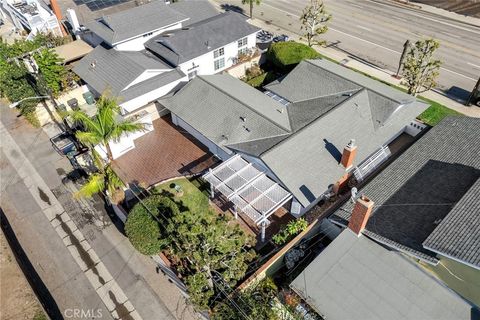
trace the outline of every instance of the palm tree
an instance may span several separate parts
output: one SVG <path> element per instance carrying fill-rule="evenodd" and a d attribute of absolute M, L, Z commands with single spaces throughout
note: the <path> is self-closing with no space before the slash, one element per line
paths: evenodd
<path fill-rule="evenodd" d="M 102 193 L 108 191 L 109 195 L 120 200 L 119 193 L 123 195 L 121 188 L 124 184 L 111 167 L 113 157 L 110 145 L 110 141 L 118 141 L 122 135 L 139 131 L 144 129 L 144 124 L 137 123 L 127 120 L 119 120 L 118 116 L 120 109 L 115 98 L 111 98 L 104 94 L 100 98 L 97 103 L 97 111 L 94 117 L 89 117 L 84 111 L 73 111 L 69 114 L 74 121 L 82 124 L 84 129 L 75 133 L 77 139 L 84 144 L 90 147 L 95 165 L 99 170 L 90 176 L 86 184 L 77 192 L 76 196 L 89 198 L 98 193 Z M 105 162 L 93 148 L 98 145 L 105 146 L 107 158 Z"/>
<path fill-rule="evenodd" d="M 253 19 L 253 10 L 254 4 L 259 5 L 260 5 L 261 1 L 262 0 L 242 0 L 242 4 L 247 4 L 247 2 L 250 6 L 250 18 Z"/>

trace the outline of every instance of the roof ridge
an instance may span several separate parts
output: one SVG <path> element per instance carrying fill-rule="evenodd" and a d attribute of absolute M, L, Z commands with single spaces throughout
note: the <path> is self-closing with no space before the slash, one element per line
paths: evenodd
<path fill-rule="evenodd" d="M 225 76 L 223 75 L 209 75 L 207 76 L 201 75 L 196 77 L 201 79 L 208 84 L 212 86 L 221 92 L 225 95 L 229 97 L 243 105 L 255 113 L 273 124 L 281 129 L 291 133 L 292 132 L 293 132 L 291 128 L 290 129 L 286 128 L 267 117 L 266 117 L 262 114 L 256 110 L 252 108 L 238 98 L 234 97 L 227 92 L 221 88 L 220 88 L 211 82 L 205 79 L 206 77 L 221 76 Z M 258 91 L 258 93 L 263 95 L 263 93 L 261 93 L 256 89 L 245 84 L 247 86 L 256 92 Z M 279 103 L 279 104 L 282 108 L 284 106 Z"/>
<path fill-rule="evenodd" d="M 337 73 L 335 73 L 331 71 L 313 63 L 313 61 L 318 60 L 323 60 L 333 64 L 334 63 L 330 61 L 322 58 L 318 59 L 309 59 L 303 60 L 314 66 L 323 70 L 331 74 L 337 75 L 339 77 L 357 85 L 372 92 L 388 99 L 395 102 L 400 103 L 402 103 L 401 102 L 376 91 L 361 84 L 357 82 L 343 76 Z M 360 72 L 355 71 L 355 70 L 345 66 L 344 65 L 336 64 L 337 65 L 342 67 L 356 74 L 358 74 L 366 78 L 367 79 L 381 83 L 384 86 L 393 90 L 402 92 L 400 91 L 402 90 L 395 89 L 391 87 L 391 86 L 384 83 L 383 81 L 372 78 Z"/>
<path fill-rule="evenodd" d="M 362 88 L 364 89 L 358 91 L 348 98 L 340 103 L 336 105 L 328 111 L 326 112 L 298 130 L 294 132 L 288 137 L 277 144 L 266 150 L 260 154 L 260 158 L 261 157 L 288 140 L 293 137 L 298 133 L 309 127 L 315 123 L 328 114 L 329 114 L 339 106 L 343 105 L 343 104 L 351 99 L 356 96 L 366 88 Z M 288 113 L 288 109 L 287 107 L 287 111 Z"/>
<path fill-rule="evenodd" d="M 230 144 L 226 144 L 225 146 L 230 146 L 245 143 L 249 142 L 253 142 L 262 140 L 274 138 L 283 136 L 287 136 L 291 134 L 292 133 L 283 133 L 285 134 L 280 134 L 266 137 L 254 139 L 249 140 L 245 140 L 243 141 Z"/>
<path fill-rule="evenodd" d="M 353 89 L 339 92 L 330 94 L 321 95 L 317 97 L 306 99 L 300 100 L 294 101 L 296 102 L 291 102 L 291 104 L 295 104 L 301 102 L 309 101 L 317 99 L 322 98 L 333 96 L 335 96 L 347 93 L 356 91 L 360 91 L 365 88 L 359 88 L 357 89 Z M 286 100 L 288 99 L 283 98 Z"/>

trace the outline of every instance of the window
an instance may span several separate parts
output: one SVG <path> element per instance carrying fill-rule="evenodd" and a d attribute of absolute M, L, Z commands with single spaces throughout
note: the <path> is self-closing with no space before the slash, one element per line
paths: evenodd
<path fill-rule="evenodd" d="M 222 48 L 224 47 L 220 48 L 214 51 L 214 57 L 215 59 L 220 57 L 224 55 L 224 48 Z"/>
<path fill-rule="evenodd" d="M 246 46 L 248 42 L 248 38 L 246 37 L 244 38 L 243 38 L 239 40 L 238 41 L 238 48 L 240 48 Z"/>
<path fill-rule="evenodd" d="M 214 61 L 214 67 L 215 71 L 220 69 L 224 67 L 225 65 L 224 58 L 221 58 Z"/>
<path fill-rule="evenodd" d="M 246 55 L 248 51 L 249 50 L 245 47 L 246 48 L 241 48 L 238 50 L 238 54 L 239 56 L 242 55 Z"/>
<path fill-rule="evenodd" d="M 189 72 L 188 73 L 188 79 L 190 80 L 194 78 L 195 78 L 198 73 L 198 71 L 197 70 L 193 70 Z"/>

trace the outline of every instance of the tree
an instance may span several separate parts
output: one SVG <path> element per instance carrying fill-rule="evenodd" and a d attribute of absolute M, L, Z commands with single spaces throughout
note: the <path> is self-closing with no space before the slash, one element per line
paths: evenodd
<path fill-rule="evenodd" d="M 438 41 L 433 39 L 429 39 L 416 41 L 414 45 L 410 47 L 409 51 L 407 52 L 403 66 L 403 79 L 402 84 L 408 87 L 408 93 L 415 96 L 419 93 L 427 91 L 436 86 L 436 79 L 439 74 L 439 70 L 441 65 L 441 61 L 433 57 L 434 53 L 438 49 L 440 45 Z"/>
<path fill-rule="evenodd" d="M 231 298 L 248 314 L 251 319 L 276 320 L 279 318 L 272 305 L 272 300 L 277 296 L 278 289 L 274 282 L 269 278 L 265 278 L 255 286 L 248 289 Z M 233 320 L 242 319 L 243 317 L 237 309 L 231 306 L 230 302 L 225 299 L 216 306 L 213 311 L 212 320 Z"/>
<path fill-rule="evenodd" d="M 307 41 L 309 47 L 313 46 L 315 44 L 322 45 L 326 42 L 318 40 L 318 36 L 327 32 L 328 28 L 325 24 L 331 19 L 331 15 L 326 12 L 325 7 L 323 1 L 319 0 L 311 0 L 310 4 L 306 7 L 304 9 L 300 18 L 301 24 L 302 24 L 301 28 L 304 32 L 303 36 Z"/>
<path fill-rule="evenodd" d="M 79 141 L 91 148 L 98 171 L 90 176 L 87 182 L 78 192 L 76 196 L 91 197 L 97 193 L 108 191 L 110 195 L 115 198 L 115 193 L 121 197 L 122 193 L 120 189 L 123 185 L 123 183 L 113 170 L 111 164 L 113 157 L 110 145 L 110 141 L 117 141 L 124 135 L 142 130 L 144 130 L 144 125 L 127 120 L 118 121 L 118 116 L 120 109 L 115 99 L 103 94 L 97 102 L 97 110 L 96 115 L 91 118 L 82 111 L 73 111 L 69 113 L 73 120 L 83 125 L 84 131 L 76 131 L 76 136 Z M 94 149 L 98 145 L 105 146 L 107 159 L 105 161 L 96 153 Z"/>
<path fill-rule="evenodd" d="M 134 247 L 141 253 L 145 255 L 150 255 L 157 254 L 165 244 L 167 235 L 163 233 L 157 220 L 160 214 L 167 217 L 179 213 L 178 206 L 169 198 L 157 195 L 154 195 L 147 198 L 140 203 L 136 204 L 129 213 L 125 226 L 125 233 Z"/>
<path fill-rule="evenodd" d="M 259 5 L 260 5 L 261 1 L 262 0 L 242 0 L 242 4 L 249 4 L 250 14 L 250 18 L 253 19 L 253 10 L 254 4 Z"/>
<path fill-rule="evenodd" d="M 250 235 L 246 235 L 240 227 L 225 215 L 220 215 L 210 210 L 199 212 L 192 212 L 188 211 L 173 215 L 168 224 L 167 229 L 170 237 L 172 254 L 182 261 L 178 269 L 186 275 L 186 283 L 191 300 L 196 306 L 204 310 L 208 308 L 211 299 L 216 292 L 215 276 L 220 275 L 230 286 L 234 286 L 238 280 L 243 278 L 248 268 L 248 263 L 254 259 L 255 253 L 251 248 L 254 244 L 254 238 Z"/>
<path fill-rule="evenodd" d="M 34 55 L 35 62 L 38 64 L 39 70 L 42 74 L 45 80 L 46 84 L 51 91 L 54 97 L 58 96 L 62 89 L 62 84 L 65 80 L 66 74 L 67 76 L 67 71 L 63 65 L 63 60 L 53 51 L 48 49 L 44 49 Z"/>
<path fill-rule="evenodd" d="M 284 72 L 289 71 L 295 67 L 299 63 L 303 60 L 308 59 L 315 59 L 320 57 L 320 55 L 317 51 L 310 47 L 302 43 L 290 41 L 288 42 L 281 42 L 275 43 L 271 45 L 267 52 L 267 57 L 268 61 L 272 63 L 277 69 Z"/>

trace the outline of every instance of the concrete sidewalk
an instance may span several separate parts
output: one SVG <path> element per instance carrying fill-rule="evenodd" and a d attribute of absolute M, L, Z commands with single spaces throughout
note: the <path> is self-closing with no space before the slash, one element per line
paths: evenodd
<path fill-rule="evenodd" d="M 391 76 L 396 74 L 392 71 L 380 68 L 367 62 L 358 60 L 346 53 L 332 46 L 330 47 L 322 47 L 316 46 L 314 47 L 320 54 L 337 61 L 348 67 L 352 68 L 370 75 L 381 80 L 394 85 L 401 86 L 399 80 Z M 473 106 L 466 107 L 466 106 L 440 93 L 430 90 L 430 91 L 422 93 L 421 96 L 435 101 L 461 113 L 473 117 L 480 117 L 480 108 Z M 301 40 L 299 35 L 280 28 L 274 25 L 270 24 L 258 19 L 250 20 L 251 24 L 275 34 L 285 34 L 289 36 L 291 40 L 306 43 Z"/>

